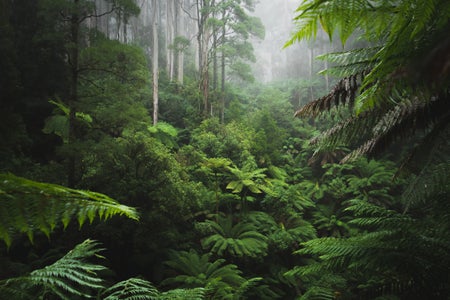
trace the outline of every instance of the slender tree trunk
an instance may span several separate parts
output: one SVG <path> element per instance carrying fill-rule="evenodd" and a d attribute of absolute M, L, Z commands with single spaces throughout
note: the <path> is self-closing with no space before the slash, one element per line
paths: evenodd
<path fill-rule="evenodd" d="M 178 63 L 177 70 L 177 80 L 179 84 L 183 84 L 184 74 L 184 49 L 179 48 L 178 50 L 177 48 L 177 65 Z M 183 1 L 181 0 L 177 8 L 176 12 L 177 16 L 176 16 L 178 21 L 176 31 L 178 36 L 184 36 L 184 17 L 182 14 L 182 9 Z"/>
<path fill-rule="evenodd" d="M 325 91 L 329 92 L 329 77 L 327 71 L 325 74 Z M 329 53 L 329 47 L 327 43 L 324 43 L 323 48 L 323 53 Z M 325 58 L 324 63 L 324 69 L 327 70 L 329 66 L 328 67 L 328 62 Z"/>
<path fill-rule="evenodd" d="M 69 99 L 68 104 L 69 110 L 69 129 L 68 144 L 73 145 L 77 139 L 76 116 L 76 106 L 78 101 L 78 97 L 79 55 L 79 34 L 80 18 L 76 9 L 75 9 L 71 16 L 70 23 L 70 38 L 72 45 L 70 52 L 70 68 L 71 78 Z M 76 151 L 73 148 L 69 155 L 68 162 L 68 186 L 74 188 L 76 183 L 76 159 L 75 155 Z M 79 0 L 74 0 L 74 5 L 76 8 L 79 4 Z"/>
<path fill-rule="evenodd" d="M 314 99 L 314 92 L 312 82 L 314 72 L 313 67 L 314 69 L 314 51 L 312 45 L 309 48 L 309 70 L 310 88 L 310 98 L 312 102 Z"/>
<path fill-rule="evenodd" d="M 174 51 L 173 47 L 175 31 L 176 24 L 177 20 L 174 15 L 175 5 L 174 0 L 167 0 L 166 18 L 167 22 L 166 27 L 167 25 L 166 32 L 166 61 L 167 67 L 166 65 L 168 75 L 170 80 L 172 81 L 174 76 Z"/>
<path fill-rule="evenodd" d="M 127 29 L 128 21 L 127 17 L 124 17 L 123 24 L 123 41 L 125 44 L 128 43 Z"/>
<path fill-rule="evenodd" d="M 217 26 L 214 25 L 213 30 L 213 43 L 212 47 L 213 63 L 213 91 L 216 91 L 218 86 L 218 60 L 217 56 L 218 38 L 218 30 Z M 211 5 L 213 8 L 216 4 L 215 0 L 211 0 Z M 213 14 L 213 18 L 217 17 L 216 16 L 216 11 L 214 11 Z"/>
<path fill-rule="evenodd" d="M 158 29 L 158 0 L 152 0 L 153 18 L 152 22 L 153 42 L 152 62 L 153 78 L 153 125 L 156 125 L 158 121 L 159 102 L 158 93 L 158 84 L 159 80 L 158 75 L 159 68 L 158 64 L 159 56 Z"/>
<path fill-rule="evenodd" d="M 225 54 L 224 50 L 222 50 L 221 57 L 221 91 L 220 95 L 221 99 L 221 122 L 224 123 L 224 118 L 225 112 L 224 114 L 225 108 L 225 78 L 226 74 L 225 69 Z M 222 34 L 221 38 L 223 43 L 225 42 L 226 28 L 226 26 L 225 21 L 222 26 Z M 226 14 L 225 9 L 222 13 L 222 20 L 225 20 L 225 16 Z"/>
<path fill-rule="evenodd" d="M 197 2 L 196 8 L 198 17 L 197 20 L 198 29 L 197 40 L 199 51 L 199 64 L 200 78 L 199 82 L 203 100 L 203 113 L 204 117 L 208 117 L 209 107 L 209 75 L 208 56 L 209 44 L 211 36 L 211 32 L 207 26 L 207 21 L 209 17 L 210 11 L 209 0 L 203 0 Z"/>

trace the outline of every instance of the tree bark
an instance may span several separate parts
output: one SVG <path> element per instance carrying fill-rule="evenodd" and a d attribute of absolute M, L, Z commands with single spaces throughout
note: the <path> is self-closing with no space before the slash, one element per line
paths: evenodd
<path fill-rule="evenodd" d="M 158 64 L 159 56 L 158 29 L 158 0 L 152 0 L 153 18 L 152 22 L 153 42 L 152 57 L 153 83 L 152 88 L 153 86 L 153 125 L 156 125 L 158 121 L 159 102 L 158 93 L 158 86 L 159 80 L 158 76 L 159 68 Z"/>
<path fill-rule="evenodd" d="M 184 76 L 184 49 L 177 49 L 177 81 L 179 84 L 183 84 Z M 176 28 L 177 36 L 184 36 L 184 17 L 182 14 L 182 8 L 183 2 L 184 1 L 180 0 L 176 12 L 176 19 L 178 20 Z"/>
<path fill-rule="evenodd" d="M 173 47 L 175 31 L 176 24 L 177 20 L 174 15 L 175 5 L 174 0 L 167 0 L 166 18 L 167 22 L 166 27 L 167 25 L 166 32 L 166 55 L 167 71 L 170 81 L 172 81 L 174 77 L 174 51 Z"/>
<path fill-rule="evenodd" d="M 70 61 L 70 72 L 71 76 L 69 97 L 68 101 L 69 113 L 69 127 L 68 144 L 73 145 L 77 139 L 76 118 L 76 105 L 78 101 L 79 58 L 79 37 L 80 17 L 76 8 L 70 17 L 70 40 L 71 44 L 69 63 Z M 76 151 L 71 150 L 68 159 L 68 176 L 67 181 L 68 187 L 75 188 L 76 180 L 76 159 L 75 155 Z M 74 6 L 77 7 L 79 4 L 79 0 L 74 0 Z"/>

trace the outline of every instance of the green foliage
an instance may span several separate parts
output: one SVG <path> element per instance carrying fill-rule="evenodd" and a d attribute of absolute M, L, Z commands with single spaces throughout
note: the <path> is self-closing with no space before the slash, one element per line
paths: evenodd
<path fill-rule="evenodd" d="M 129 279 L 119 282 L 110 287 L 102 292 L 102 299 L 109 300 L 165 300 L 204 300 L 205 292 L 203 288 L 181 289 L 175 289 L 163 292 L 161 292 L 151 283 L 145 280 L 138 278 L 129 278 Z"/>
<path fill-rule="evenodd" d="M 225 264 L 225 259 L 218 259 L 212 262 L 209 261 L 210 255 L 206 254 L 200 255 L 193 250 L 188 251 L 171 251 L 169 254 L 170 260 L 165 262 L 167 265 L 180 273 L 179 275 L 165 279 L 162 283 L 164 285 L 174 285 L 186 288 L 196 288 L 200 287 L 205 288 L 208 297 L 215 299 L 227 299 L 244 287 L 250 284 L 241 276 L 242 272 L 233 264 Z"/>
<path fill-rule="evenodd" d="M 448 50 L 448 38 L 443 38 L 449 29 L 448 18 L 450 14 L 450 4 L 446 1 L 401 1 L 394 3 L 383 1 L 377 4 L 363 1 L 305 1 L 298 9 L 299 30 L 287 44 L 315 35 L 319 22 L 331 38 L 336 28 L 343 42 L 354 32 L 360 32 L 373 45 L 342 53 L 328 54 L 322 57 L 338 64 L 331 70 L 343 77 L 329 94 L 308 104 L 296 112 L 297 115 L 315 115 L 337 106 L 337 111 L 342 111 L 342 107 L 347 103 L 352 115 L 344 117 L 342 121 L 316 139 L 319 150 L 325 150 L 345 144 L 357 148 L 342 160 L 347 161 L 365 154 L 376 155 L 400 138 L 408 138 L 419 130 L 427 131 L 442 127 L 438 124 L 447 123 L 448 101 L 448 72 L 439 67 L 434 67 L 449 59 L 442 57 L 442 53 Z"/>
<path fill-rule="evenodd" d="M 99 276 L 100 271 L 105 271 L 106 267 L 96 264 L 88 262 L 93 256 L 102 257 L 98 254 L 102 249 L 98 248 L 98 243 L 90 240 L 86 240 L 67 253 L 66 255 L 51 265 L 33 271 L 29 274 L 16 278 L 11 278 L 0 281 L 0 290 L 3 296 L 9 295 L 15 299 L 30 299 L 39 296 L 43 296 L 48 297 L 52 295 L 59 297 L 59 299 L 72 299 L 77 296 L 85 298 L 94 298 L 97 290 L 104 288 L 104 282 Z"/>
<path fill-rule="evenodd" d="M 447 275 L 443 275 L 448 271 L 449 263 L 444 254 L 448 251 L 449 234 L 442 231 L 450 225 L 439 216 L 439 227 L 435 226 L 435 217 L 415 218 L 360 200 L 353 200 L 347 210 L 352 212 L 356 218 L 349 222 L 363 230 L 358 234 L 348 238 L 334 238 L 326 237 L 313 240 L 303 243 L 304 248 L 298 251 L 299 254 L 311 256 L 318 259 L 318 262 L 296 268 L 288 275 L 312 277 L 335 272 L 339 273 L 350 281 L 355 281 L 359 286 L 351 292 L 358 294 L 371 293 L 377 296 L 395 291 L 400 295 L 414 299 L 433 294 L 437 298 L 445 294 Z"/>
<path fill-rule="evenodd" d="M 205 289 L 201 288 L 194 288 L 190 289 L 175 289 L 160 293 L 159 299 L 164 300 L 200 300 L 205 299 L 205 293 L 206 295 Z"/>
<path fill-rule="evenodd" d="M 52 100 L 48 101 L 56 107 L 55 111 L 53 115 L 46 119 L 45 125 L 42 131 L 47 134 L 53 133 L 60 137 L 64 143 L 68 143 L 69 135 L 69 119 L 70 109 L 59 99 L 56 101 Z M 80 112 L 76 112 L 75 116 L 78 122 L 88 125 L 93 121 L 91 115 Z"/>
<path fill-rule="evenodd" d="M 135 300 L 139 299 L 144 300 L 152 300 L 159 299 L 159 291 L 149 282 L 145 280 L 137 278 L 129 278 L 129 279 L 119 282 L 108 288 L 102 292 L 102 299 L 109 300 L 115 300 L 122 299 Z"/>
<path fill-rule="evenodd" d="M 35 231 L 40 231 L 48 236 L 52 232 L 60 221 L 64 227 L 67 227 L 72 218 L 76 218 L 81 227 L 88 219 L 91 223 L 97 215 L 101 219 L 108 219 L 115 215 L 123 215 L 133 219 L 138 220 L 138 215 L 134 208 L 120 204 L 114 200 L 102 194 L 88 191 L 76 190 L 53 184 L 36 182 L 9 174 L 0 174 L 1 187 L 0 188 L 0 199 L 2 202 L 0 213 L 1 217 L 0 238 L 10 247 L 13 235 L 18 232 L 22 233 L 26 233 L 32 242 Z"/>
<path fill-rule="evenodd" d="M 233 224 L 232 216 L 226 217 L 219 216 L 217 222 L 207 220 L 202 225 L 208 229 L 205 229 L 213 234 L 202 240 L 202 246 L 207 249 L 212 253 L 222 257 L 226 254 L 230 255 L 233 257 L 260 257 L 265 255 L 267 250 L 267 238 L 256 230 L 256 228 L 253 224 L 246 222 L 240 222 Z"/>
<path fill-rule="evenodd" d="M 175 150 L 178 146 L 176 140 L 178 133 L 176 128 L 169 124 L 164 122 L 159 122 L 154 126 L 150 126 L 148 127 L 148 131 L 157 139 L 163 144 L 169 148 L 175 148 Z"/>

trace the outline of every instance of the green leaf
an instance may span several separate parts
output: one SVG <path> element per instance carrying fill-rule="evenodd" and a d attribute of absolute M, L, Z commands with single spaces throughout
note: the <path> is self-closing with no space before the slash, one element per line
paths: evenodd
<path fill-rule="evenodd" d="M 30 240 L 32 240 L 35 232 L 40 231 L 47 235 L 52 231 L 59 221 L 66 228 L 72 219 L 76 218 L 81 227 L 87 218 L 91 223 L 97 215 L 105 220 L 115 215 L 122 215 L 135 220 L 139 219 L 138 215 L 135 209 L 121 204 L 105 195 L 93 192 L 72 189 L 53 184 L 36 182 L 9 174 L 0 174 L 0 216 L 2 216 L 0 223 L 0 237 L 9 247 L 11 244 L 11 238 L 14 233 L 21 232 L 26 232 Z"/>

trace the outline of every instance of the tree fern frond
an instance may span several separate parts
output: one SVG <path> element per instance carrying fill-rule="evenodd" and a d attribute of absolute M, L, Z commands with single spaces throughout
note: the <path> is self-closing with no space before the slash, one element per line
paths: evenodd
<path fill-rule="evenodd" d="M 108 219 L 115 215 L 125 215 L 126 217 L 138 220 L 138 216 L 135 209 L 121 204 L 103 194 L 88 191 L 76 190 L 53 184 L 36 182 L 9 174 L 0 174 L 0 199 L 1 203 L 0 208 L 0 238 L 9 246 L 12 241 L 12 235 L 17 232 L 26 233 L 32 242 L 35 231 L 40 231 L 48 236 L 60 221 L 65 228 L 72 218 L 77 218 L 80 228 L 88 219 L 91 223 L 97 215 L 102 220 Z"/>
<path fill-rule="evenodd" d="M 297 29 L 295 33 L 285 44 L 283 48 L 285 48 L 295 43 L 304 39 L 309 39 L 316 36 L 317 31 L 318 27 L 319 15 L 313 11 L 317 6 L 317 4 L 311 3 L 306 3 L 309 1 L 304 1 L 302 5 L 297 8 L 296 12 L 299 12 L 299 15 L 294 18 L 296 23 Z"/>
<path fill-rule="evenodd" d="M 104 288 L 103 280 L 99 277 L 98 272 L 105 270 L 105 266 L 90 263 L 86 260 L 97 255 L 102 249 L 98 247 L 98 243 L 91 240 L 87 240 L 78 245 L 64 256 L 53 264 L 37 270 L 32 271 L 29 275 L 5 280 L 0 283 L 0 291 L 5 288 L 29 290 L 38 287 L 49 291 L 63 299 L 71 299 L 74 295 L 86 298 L 93 298 L 97 291 Z"/>
<path fill-rule="evenodd" d="M 313 117 L 317 116 L 326 111 L 331 111 L 329 110 L 333 107 L 343 106 L 347 103 L 349 107 L 352 107 L 358 92 L 359 84 L 366 74 L 366 70 L 358 74 L 351 75 L 340 80 L 335 86 L 329 94 L 323 97 L 311 102 L 304 106 L 300 109 L 295 112 L 294 116 L 299 117 L 304 117 L 308 116 Z"/>
<path fill-rule="evenodd" d="M 218 259 L 212 262 L 209 261 L 209 255 L 207 254 L 199 255 L 196 251 L 192 250 L 190 251 L 171 251 L 169 255 L 170 259 L 164 263 L 180 273 L 180 274 L 163 280 L 162 285 L 172 285 L 176 284 L 177 287 L 188 288 L 193 288 L 200 287 L 205 288 L 208 292 L 217 292 L 217 289 L 237 288 L 244 280 L 241 276 L 241 271 L 233 264 L 225 264 L 225 259 Z M 215 291 L 208 291 L 210 287 Z"/>
<path fill-rule="evenodd" d="M 163 300 L 201 300 L 205 299 L 205 289 L 203 288 L 195 288 L 191 289 L 175 289 L 164 292 L 161 293 L 158 299 Z"/>
<path fill-rule="evenodd" d="M 374 67 L 374 63 L 373 58 L 375 54 L 379 51 L 380 47 L 369 47 L 365 48 L 360 48 L 347 51 L 343 52 L 336 52 L 323 54 L 316 57 L 316 59 L 330 61 L 334 66 L 324 70 L 320 71 L 319 74 L 327 74 L 335 76 L 342 78 L 351 76 L 355 74 L 362 74 L 366 73 Z"/>
<path fill-rule="evenodd" d="M 132 278 L 119 282 L 105 290 L 102 294 L 102 299 L 107 300 L 154 300 L 161 299 L 159 292 L 151 283 L 145 280 L 138 278 Z"/>
<path fill-rule="evenodd" d="M 378 122 L 376 113 L 368 114 L 364 113 L 359 115 L 350 117 L 338 123 L 331 128 L 314 138 L 310 140 L 310 144 L 317 146 L 316 152 L 324 151 L 322 150 L 325 149 L 335 148 L 340 145 L 344 145 L 350 143 L 356 137 L 362 137 L 366 134 L 367 128 L 371 128 Z"/>
<path fill-rule="evenodd" d="M 252 256 L 254 257 L 265 253 L 267 249 L 266 237 L 257 231 L 255 225 L 247 222 L 240 222 L 233 225 L 233 221 L 231 217 L 219 217 L 217 223 L 215 222 L 208 220 L 203 223 L 216 223 L 211 226 L 216 231 L 211 235 L 202 240 L 202 247 L 210 250 L 211 252 L 221 256 L 226 252 L 236 257 L 248 256 Z"/>
<path fill-rule="evenodd" d="M 448 112 L 450 109 L 450 104 L 446 97 L 434 97 L 429 101 L 424 101 L 416 99 L 411 101 L 407 100 L 403 101 L 392 109 L 384 114 L 373 128 L 372 133 L 372 137 L 362 145 L 342 159 L 342 163 L 354 160 L 356 158 L 364 155 L 375 156 L 383 151 L 396 140 L 408 138 L 419 130 L 424 130 L 432 126 L 442 118 L 447 119 Z M 372 116 L 377 117 L 372 112 Z"/>

